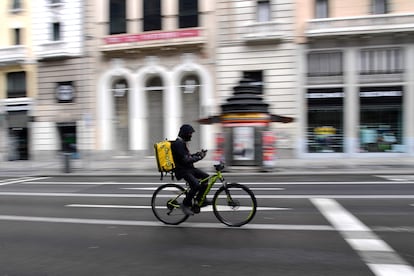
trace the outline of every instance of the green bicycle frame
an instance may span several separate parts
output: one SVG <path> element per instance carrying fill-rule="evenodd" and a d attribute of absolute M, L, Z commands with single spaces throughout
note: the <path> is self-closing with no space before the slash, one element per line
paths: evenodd
<path fill-rule="evenodd" d="M 201 199 L 198 203 L 197 205 L 200 206 L 204 203 L 206 197 L 209 193 L 214 184 L 220 179 L 224 186 L 225 184 L 224 178 L 223 176 L 221 172 L 222 171 L 217 171 L 215 174 L 210 176 L 206 178 L 201 180 L 200 182 L 203 182 L 208 181 L 208 184 L 206 189 Z M 173 206 L 175 208 L 179 208 L 179 205 L 174 203 L 179 197 L 187 192 L 188 188 L 174 198 L 169 201 L 168 204 L 169 205 Z M 170 213 L 172 211 L 171 209 Z"/>
<path fill-rule="evenodd" d="M 198 206 L 201 206 L 204 202 L 211 189 L 216 182 L 220 179 L 224 186 L 225 185 L 224 178 L 221 172 L 222 171 L 217 171 L 215 174 L 206 178 L 201 180 L 200 182 L 203 182 L 208 181 L 208 183 L 207 187 L 202 196 L 200 201 L 198 202 Z"/>

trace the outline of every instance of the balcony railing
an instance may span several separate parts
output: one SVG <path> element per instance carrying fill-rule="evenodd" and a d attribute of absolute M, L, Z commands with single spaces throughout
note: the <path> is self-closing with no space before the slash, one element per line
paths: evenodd
<path fill-rule="evenodd" d="M 23 62 L 28 58 L 27 54 L 28 54 L 26 46 L 22 45 L 13 45 L 15 46 L 1 47 L 0 48 L 0 65 L 17 64 L 19 64 Z"/>
<path fill-rule="evenodd" d="M 304 34 L 308 37 L 338 36 L 349 35 L 357 35 L 381 33 L 399 33 L 414 32 L 414 14 L 386 14 L 384 15 L 371 15 L 354 17 L 340 18 L 334 18 L 312 19 L 307 22 L 307 28 Z"/>
<path fill-rule="evenodd" d="M 192 28 L 190 29 L 179 29 L 171 31 L 161 31 L 145 32 L 137 34 L 123 34 L 104 37 L 100 49 L 102 52 L 121 51 L 132 51 L 130 52 L 153 49 L 172 49 L 180 47 L 193 46 L 205 44 L 207 43 L 207 36 L 205 28 Z"/>
<path fill-rule="evenodd" d="M 74 55 L 72 54 L 67 50 L 68 48 L 67 42 L 63 41 L 52 41 L 40 45 L 38 53 L 37 52 L 38 59 L 42 60 L 43 59 L 51 59 L 68 58 Z"/>
<path fill-rule="evenodd" d="M 282 33 L 280 29 L 280 24 L 276 22 L 258 22 L 247 25 L 243 31 L 242 39 L 247 43 L 273 42 L 282 39 Z"/>

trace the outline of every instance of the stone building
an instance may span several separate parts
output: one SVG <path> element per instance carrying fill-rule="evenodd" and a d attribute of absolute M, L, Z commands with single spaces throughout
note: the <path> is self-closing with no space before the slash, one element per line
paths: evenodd
<path fill-rule="evenodd" d="M 301 156 L 309 155 L 326 157 L 349 156 L 359 156 L 364 157 L 385 155 L 390 156 L 412 155 L 414 151 L 414 113 L 413 109 L 414 103 L 414 2 L 409 0 L 365 0 L 361 1 L 321 0 L 299 0 L 297 7 L 297 32 L 299 52 L 298 72 L 299 86 L 300 128 L 297 148 Z"/>

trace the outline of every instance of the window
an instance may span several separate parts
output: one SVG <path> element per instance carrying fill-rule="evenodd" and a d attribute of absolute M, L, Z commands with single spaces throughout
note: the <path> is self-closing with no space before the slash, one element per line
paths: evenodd
<path fill-rule="evenodd" d="M 258 1 L 257 4 L 257 22 L 267 22 L 271 21 L 271 13 L 270 4 L 269 0 L 265 1 Z"/>
<path fill-rule="evenodd" d="M 313 153 L 324 153 L 343 152 L 343 121 L 344 99 L 344 94 L 342 88 L 328 88 L 324 89 L 308 89 L 306 97 L 307 99 L 307 108 L 308 112 L 307 117 L 307 140 L 306 138 L 308 152 Z"/>
<path fill-rule="evenodd" d="M 198 1 L 196 0 L 180 0 L 179 3 L 179 28 L 197 27 L 199 25 L 198 18 Z"/>
<path fill-rule="evenodd" d="M 13 72 L 7 74 L 7 97 L 10 98 L 26 97 L 26 73 L 24 72 Z"/>
<path fill-rule="evenodd" d="M 110 35 L 117 34 L 125 33 L 127 32 L 126 19 L 126 0 L 110 0 L 110 6 L 109 33 Z"/>
<path fill-rule="evenodd" d="M 375 14 L 384 14 L 388 12 L 388 7 L 387 0 L 372 0 L 372 13 Z"/>
<path fill-rule="evenodd" d="M 60 41 L 61 39 L 61 24 L 58 22 L 54 22 L 52 25 L 52 41 Z"/>
<path fill-rule="evenodd" d="M 11 9 L 14 10 L 18 10 L 22 9 L 22 4 L 23 0 L 12 0 L 11 3 Z"/>
<path fill-rule="evenodd" d="M 315 18 L 325 18 L 329 17 L 329 13 L 328 0 L 316 0 L 315 5 L 316 3 L 315 10 Z"/>
<path fill-rule="evenodd" d="M 161 5 L 161 0 L 144 0 L 143 4 L 144 6 L 143 11 L 144 9 L 143 27 L 143 31 L 147 31 L 160 30 L 162 29 Z"/>
<path fill-rule="evenodd" d="M 263 71 L 244 71 L 243 73 L 243 77 L 244 79 L 248 79 L 252 81 L 251 84 L 258 85 L 262 85 L 263 87 Z"/>
<path fill-rule="evenodd" d="M 403 131 L 403 90 L 401 86 L 393 87 L 360 87 L 360 152 L 404 152 L 404 147 L 402 139 Z"/>
<path fill-rule="evenodd" d="M 402 50 L 401 48 L 383 48 L 379 49 L 366 49 L 361 51 L 360 56 L 360 75 L 375 74 L 385 74 L 400 73 L 404 71 L 404 62 Z"/>
<path fill-rule="evenodd" d="M 342 52 L 313 52 L 308 54 L 308 69 L 307 69 L 309 77 L 322 76 L 337 76 L 343 74 L 343 69 Z"/>
<path fill-rule="evenodd" d="M 14 45 L 21 45 L 22 43 L 21 39 L 22 35 L 21 32 L 22 32 L 20 28 L 15 28 L 17 29 L 13 29 Z"/>

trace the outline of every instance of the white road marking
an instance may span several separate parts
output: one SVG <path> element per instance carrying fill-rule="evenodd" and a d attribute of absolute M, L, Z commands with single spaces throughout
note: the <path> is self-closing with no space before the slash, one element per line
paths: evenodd
<path fill-rule="evenodd" d="M 324 198 L 347 199 L 410 199 L 414 199 L 414 195 L 255 195 L 256 199 L 301 199 Z M 22 196 L 45 197 L 84 197 L 113 198 L 151 198 L 153 194 L 116 194 L 112 193 L 108 194 L 69 193 L 53 193 L 31 192 L 0 192 L 0 196 Z M 240 198 L 246 198 L 249 196 L 240 196 Z"/>
<path fill-rule="evenodd" d="M 393 249 L 387 244 L 383 241 L 378 239 L 346 239 L 347 241 L 351 246 L 353 248 L 358 251 L 376 251 L 389 252 L 393 252 Z"/>
<path fill-rule="evenodd" d="M 69 205 L 65 205 L 65 207 L 69 207 L 90 208 L 111 208 L 130 209 L 151 209 L 151 206 L 142 206 L 126 205 L 105 205 L 83 204 L 67 204 Z M 266 207 L 258 207 L 257 210 L 260 211 L 278 211 L 291 210 L 291 208 Z M 212 212 L 213 208 L 210 206 L 202 208 L 201 207 L 201 211 L 206 212 Z M 241 206 L 238 210 L 243 210 L 250 211 L 252 207 L 245 207 Z M 229 206 L 218 206 L 219 211 L 220 210 L 227 210 Z"/>
<path fill-rule="evenodd" d="M 40 177 L 36 178 L 30 177 L 20 177 L 22 178 L 17 178 L 4 180 L 0 182 L 0 186 L 12 184 L 16 184 L 18 183 L 25 184 L 23 183 L 33 181 L 40 180 L 41 180 L 49 178 L 50 177 Z"/>
<path fill-rule="evenodd" d="M 367 264 L 374 273 L 379 276 L 409 276 L 414 275 L 414 271 L 412 267 L 408 265 L 402 265 L 382 264 Z"/>
<path fill-rule="evenodd" d="M 414 181 L 414 175 L 375 175 L 378 177 L 384 178 L 393 181 Z"/>
<path fill-rule="evenodd" d="M 360 254 L 361 258 L 365 259 L 367 265 L 376 276 L 414 276 L 414 269 L 409 265 L 385 242 L 377 236 L 365 225 L 333 199 L 321 198 L 314 198 L 310 200 L 326 218 L 340 233 L 352 248 Z M 392 258 L 397 264 L 380 263 L 384 261 L 379 257 L 378 252 L 387 252 L 392 255 Z M 348 238 L 354 233 L 364 233 L 366 237 L 362 238 Z"/>
<path fill-rule="evenodd" d="M 241 184 L 250 186 L 251 185 L 255 186 L 256 185 L 360 185 L 362 184 L 367 185 L 394 184 L 413 184 L 414 179 L 411 183 L 404 179 L 403 181 L 392 181 L 394 180 L 386 181 L 329 181 L 317 181 L 283 182 L 236 182 Z M 160 186 L 168 183 L 164 182 L 107 182 L 109 181 L 98 182 L 84 181 L 86 182 L 79 181 L 73 182 L 75 181 L 40 181 L 28 180 L 30 181 L 23 183 L 29 185 L 37 185 L 35 184 L 44 185 L 151 185 Z M 184 183 L 180 182 L 175 182 L 172 184 L 176 184 L 184 186 Z M 220 185 L 218 182 L 216 185 Z"/>
<path fill-rule="evenodd" d="M 33 222 L 56 223 L 88 224 L 95 225 L 114 225 L 129 226 L 162 227 L 174 227 L 197 228 L 224 228 L 229 229 L 229 227 L 219 223 L 196 223 L 186 222 L 176 226 L 172 226 L 166 225 L 160 222 L 152 221 L 117 220 L 93 219 L 66 218 L 52 217 L 42 217 L 22 216 L 4 215 L 0 215 L 0 221 L 10 221 Z M 284 230 L 307 231 L 334 231 L 334 227 L 327 225 L 297 225 L 275 224 L 249 224 L 242 227 L 230 228 L 235 230 L 240 229 L 269 230 Z"/>
<path fill-rule="evenodd" d="M 116 208 L 123 209 L 151 209 L 151 206 L 146 206 L 140 205 L 142 206 L 126 205 L 103 205 L 85 204 L 68 204 L 64 206 L 66 207 L 70 207 L 89 208 L 113 208 L 118 209 Z"/>
<path fill-rule="evenodd" d="M 257 191 L 276 191 L 285 190 L 285 188 L 256 188 L 250 187 L 250 190 Z M 120 189 L 127 190 L 146 190 L 153 191 L 159 187 L 145 187 L 141 188 L 139 187 L 135 187 L 133 188 L 122 188 Z M 217 188 L 212 188 L 211 191 L 215 191 L 219 189 Z M 167 190 L 175 190 L 173 189 L 164 189 Z"/>

